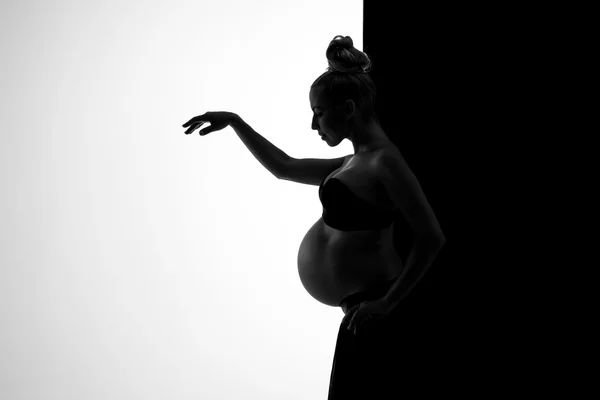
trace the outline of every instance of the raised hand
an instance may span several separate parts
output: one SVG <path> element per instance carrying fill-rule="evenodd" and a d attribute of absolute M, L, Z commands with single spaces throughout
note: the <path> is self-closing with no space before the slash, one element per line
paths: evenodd
<path fill-rule="evenodd" d="M 204 114 L 193 118 L 181 126 L 190 128 L 185 131 L 185 134 L 190 134 L 197 129 L 207 122 L 211 125 L 198 132 L 202 136 L 212 132 L 224 129 L 239 118 L 237 114 L 229 112 L 207 112 Z"/>

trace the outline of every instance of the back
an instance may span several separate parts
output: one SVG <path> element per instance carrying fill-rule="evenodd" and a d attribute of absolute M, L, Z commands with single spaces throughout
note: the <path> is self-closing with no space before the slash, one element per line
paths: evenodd
<path fill-rule="evenodd" d="M 298 159 L 290 157 L 285 164 L 280 179 L 311 185 L 319 186 L 324 179 L 330 174 L 341 167 L 346 159 L 351 157 L 353 155 L 349 155 L 332 159 L 322 159 L 308 158 Z"/>

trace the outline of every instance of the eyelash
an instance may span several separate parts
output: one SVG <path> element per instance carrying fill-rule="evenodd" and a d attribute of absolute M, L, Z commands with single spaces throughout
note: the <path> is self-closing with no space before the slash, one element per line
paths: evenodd
<path fill-rule="evenodd" d="M 315 115 L 318 117 L 322 116 L 322 113 L 318 114 Z"/>

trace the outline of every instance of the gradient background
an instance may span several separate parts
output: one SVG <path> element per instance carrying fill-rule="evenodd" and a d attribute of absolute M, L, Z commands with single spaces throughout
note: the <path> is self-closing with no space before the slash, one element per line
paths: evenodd
<path fill-rule="evenodd" d="M 276 179 L 253 157 L 230 127 L 207 136 L 185 135 L 181 124 L 207 111 L 229 111 L 237 113 L 258 132 L 292 157 L 331 158 L 353 153 L 349 140 L 332 149 L 311 128 L 309 86 L 327 67 L 325 52 L 334 35 L 349 35 L 362 51 L 362 0 L 259 1 L 230 0 L 210 1 L 22 1 L 0 5 L 0 135 L 0 220 L 0 398 L 8 400 L 185 399 L 326 399 L 341 310 L 318 303 L 304 290 L 297 273 L 297 252 L 302 238 L 322 213 L 316 187 Z"/>

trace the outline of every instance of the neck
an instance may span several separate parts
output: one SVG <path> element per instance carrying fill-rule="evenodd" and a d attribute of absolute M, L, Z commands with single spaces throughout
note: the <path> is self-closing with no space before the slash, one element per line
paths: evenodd
<path fill-rule="evenodd" d="M 381 127 L 373 120 L 368 123 L 354 129 L 350 134 L 349 138 L 353 144 L 355 154 L 369 152 L 379 148 L 390 143 L 389 139 Z"/>

